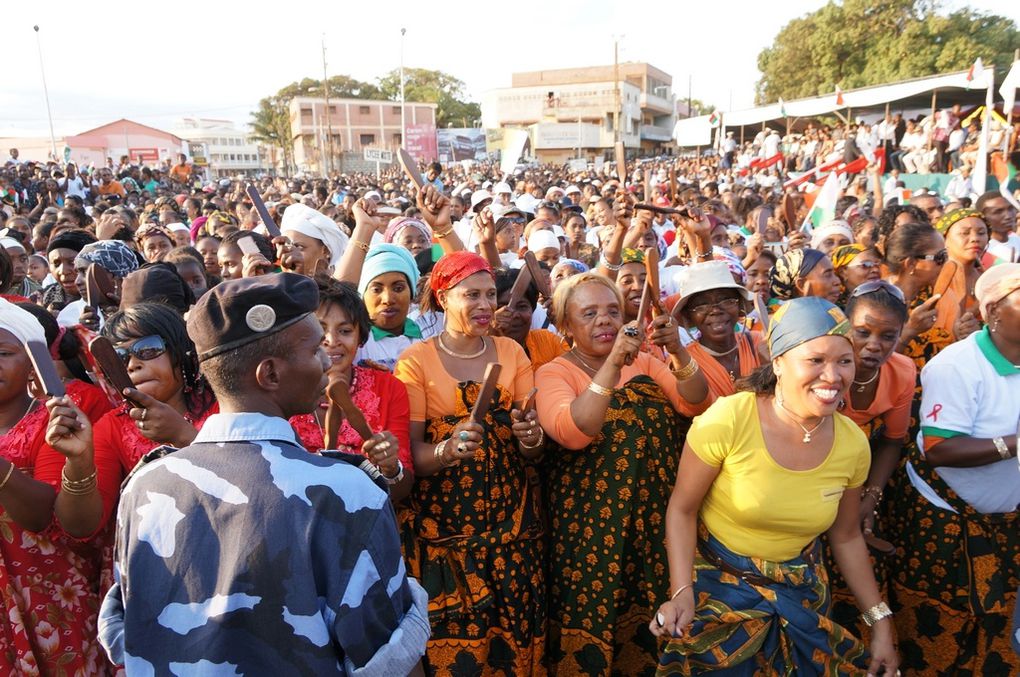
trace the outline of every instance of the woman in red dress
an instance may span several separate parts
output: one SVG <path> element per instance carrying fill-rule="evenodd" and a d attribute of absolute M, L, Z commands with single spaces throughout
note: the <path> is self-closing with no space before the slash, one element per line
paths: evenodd
<path fill-rule="evenodd" d="M 340 450 L 363 454 L 376 464 L 390 486 L 392 501 L 397 503 L 407 496 L 413 484 L 413 463 L 410 449 L 409 426 L 409 403 L 406 386 L 387 370 L 352 364 L 358 349 L 367 341 L 371 327 L 367 310 L 354 285 L 319 276 L 317 280 L 320 296 L 319 308 L 316 313 L 324 332 L 324 348 L 331 361 L 330 382 L 341 381 L 348 384 L 351 400 L 364 416 L 368 425 L 376 434 L 366 442 L 345 418 L 341 425 L 338 437 Z M 323 427 L 328 402 L 323 401 L 315 413 L 293 417 L 290 421 L 304 447 L 316 454 L 324 448 Z"/>
<path fill-rule="evenodd" d="M 28 392 L 34 371 L 22 344 L 27 339 L 47 341 L 41 324 L 28 312 L 0 299 L 0 595 L 3 624 L 0 628 L 0 673 L 7 675 L 72 674 L 107 674 L 107 664 L 96 637 L 101 541 L 81 541 L 66 534 L 52 517 L 65 459 L 45 444 L 48 420 L 47 408 Z M 91 420 L 96 420 L 110 408 L 101 390 L 74 379 L 66 383 L 67 397 Z"/>

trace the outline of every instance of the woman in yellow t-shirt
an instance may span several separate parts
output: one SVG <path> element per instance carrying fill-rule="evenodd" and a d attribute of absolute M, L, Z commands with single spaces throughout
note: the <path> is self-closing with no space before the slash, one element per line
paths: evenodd
<path fill-rule="evenodd" d="M 880 667 L 892 676 L 898 663 L 889 608 L 880 598 L 860 528 L 860 495 L 871 462 L 867 439 L 857 426 L 836 411 L 854 378 L 854 350 L 847 336 L 850 324 L 841 310 L 822 298 L 806 297 L 788 301 L 772 317 L 767 338 L 772 361 L 743 382 L 748 391 L 721 399 L 695 421 L 688 435 L 666 520 L 672 594 L 649 623 L 653 634 L 669 638 L 659 664 L 659 674 L 752 674 L 842 675 L 877 674 Z M 819 558 L 817 538 L 827 532 L 836 560 L 871 629 L 870 655 L 850 632 L 826 618 L 829 602 L 827 574 Z"/>

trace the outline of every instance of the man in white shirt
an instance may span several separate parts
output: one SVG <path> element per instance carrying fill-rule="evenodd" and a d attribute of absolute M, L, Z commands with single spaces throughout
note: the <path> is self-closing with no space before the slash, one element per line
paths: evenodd
<path fill-rule="evenodd" d="M 1020 235 L 1016 234 L 1017 220 L 1017 210 L 997 191 L 990 191 L 980 195 L 974 207 L 981 211 L 990 231 L 988 246 L 988 252 L 1001 259 L 1011 262 L 1020 261 Z"/>
<path fill-rule="evenodd" d="M 66 196 L 73 196 L 78 197 L 84 201 L 86 194 L 85 184 L 81 177 L 78 175 L 76 167 L 74 163 L 68 163 L 66 166 L 66 176 L 58 182 L 60 187 Z"/>
<path fill-rule="evenodd" d="M 963 166 L 953 171 L 953 177 L 945 189 L 945 194 L 948 199 L 953 200 L 958 200 L 970 196 L 973 191 L 970 175 L 970 167 Z"/>

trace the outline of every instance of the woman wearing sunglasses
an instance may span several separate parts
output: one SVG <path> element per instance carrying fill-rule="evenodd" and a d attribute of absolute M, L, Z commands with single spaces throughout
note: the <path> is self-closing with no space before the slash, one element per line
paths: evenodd
<path fill-rule="evenodd" d="M 881 280 L 881 255 L 875 248 L 866 248 L 859 244 L 850 244 L 837 247 L 830 255 L 835 273 L 842 283 L 843 289 L 838 305 L 844 306 L 855 288 L 863 282 Z"/>
<path fill-rule="evenodd" d="M 902 291 L 884 280 L 863 282 L 851 294 L 845 311 L 850 322 L 849 337 L 854 349 L 855 375 L 841 412 L 860 427 L 870 440 L 872 462 L 861 494 L 860 515 L 864 536 L 870 536 L 877 532 L 876 517 L 886 486 L 899 463 L 903 446 L 907 440 L 918 369 L 907 356 L 895 352 L 909 312 Z M 831 558 L 831 550 L 826 548 L 833 600 L 832 618 L 845 627 L 856 630 L 857 637 L 865 637 L 863 624 L 858 623 L 858 613 L 853 596 Z M 875 560 L 876 576 L 880 582 L 885 581 L 883 560 Z"/>
<path fill-rule="evenodd" d="M 955 331 L 963 332 L 966 328 L 959 323 L 960 299 L 950 287 L 936 292 L 934 286 L 948 257 L 943 236 L 929 224 L 910 223 L 897 226 L 884 240 L 884 266 L 887 272 L 886 279 L 902 291 L 910 312 L 901 336 L 898 351 L 910 357 L 919 370 L 941 350 L 955 340 Z"/>
<path fill-rule="evenodd" d="M 199 371 L 193 345 L 181 316 L 167 305 L 152 303 L 141 303 L 112 315 L 101 334 L 110 340 L 124 364 L 134 386 L 122 393 L 128 400 L 124 405 L 107 413 L 92 427 L 71 409 L 59 413 L 80 423 L 78 430 L 50 443 L 69 458 L 92 455 L 101 474 L 105 472 L 118 477 L 112 502 L 101 484 L 98 492 L 83 495 L 74 494 L 65 504 L 57 506 L 57 515 L 61 522 L 69 521 L 75 524 L 75 534 L 90 534 L 106 523 L 110 516 L 120 482 L 147 452 L 162 444 L 180 448 L 189 445 L 206 419 L 219 410 L 213 395 Z"/>

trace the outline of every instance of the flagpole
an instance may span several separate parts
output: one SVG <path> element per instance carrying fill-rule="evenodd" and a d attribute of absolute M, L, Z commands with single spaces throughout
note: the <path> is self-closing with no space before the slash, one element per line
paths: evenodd
<path fill-rule="evenodd" d="M 992 69 L 986 70 L 988 82 L 982 128 L 977 159 L 973 173 L 972 184 L 975 190 L 980 194 L 985 192 L 987 188 L 988 144 L 990 131 L 991 116 L 993 105 L 994 73 Z"/>
<path fill-rule="evenodd" d="M 50 103 L 48 95 L 48 89 L 46 81 L 45 71 L 41 46 L 41 40 L 39 34 L 40 29 L 38 25 L 34 25 L 33 28 L 36 35 L 41 73 L 48 118 L 51 144 L 52 157 L 54 161 L 58 160 L 56 151 L 55 138 Z"/>

